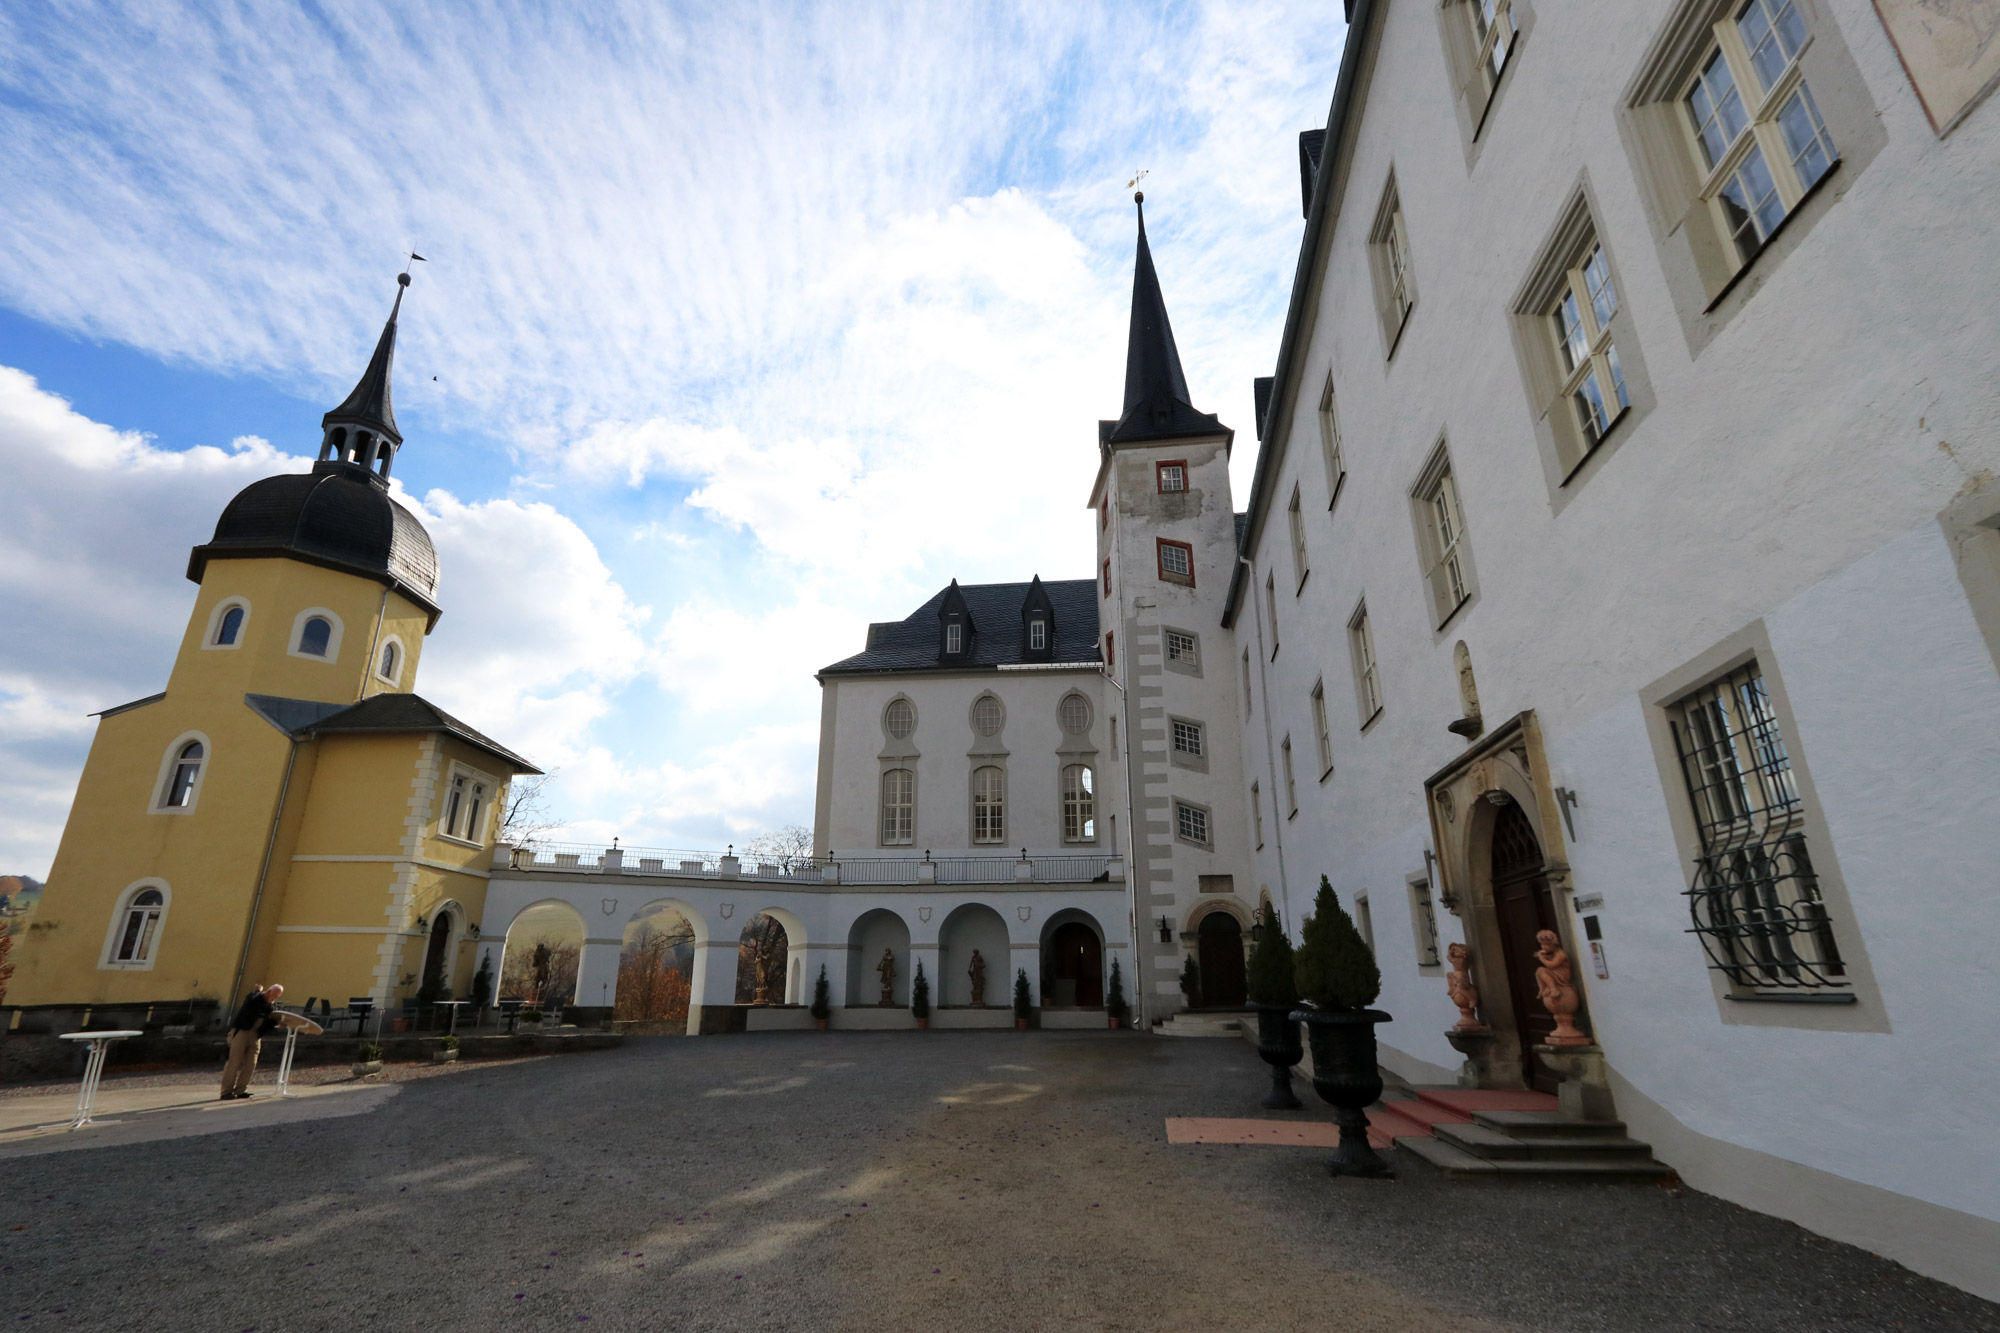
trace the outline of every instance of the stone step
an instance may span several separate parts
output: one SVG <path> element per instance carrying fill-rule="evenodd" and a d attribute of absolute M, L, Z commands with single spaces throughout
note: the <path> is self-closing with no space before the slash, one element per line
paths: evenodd
<path fill-rule="evenodd" d="M 1435 1137 L 1461 1150 L 1489 1160 L 1554 1163 L 1578 1163 L 1599 1162 L 1607 1164 L 1647 1163 L 1652 1160 L 1650 1145 L 1624 1137 L 1610 1138 L 1594 1135 L 1567 1137 L 1548 1135 L 1525 1139 L 1514 1137 L 1479 1123 L 1467 1124 L 1441 1124 L 1434 1128 Z"/>
<path fill-rule="evenodd" d="M 1471 1118 L 1475 1123 L 1519 1139 L 1563 1138 L 1568 1139 L 1592 1137 L 1614 1139 L 1626 1138 L 1626 1125 L 1621 1121 L 1599 1121 L 1570 1118 L 1557 1112 L 1508 1110 L 1475 1111 Z"/>
<path fill-rule="evenodd" d="M 1549 1160 L 1534 1158 L 1486 1158 L 1467 1151 L 1446 1140 L 1444 1130 L 1464 1127 L 1440 1127 L 1438 1137 L 1396 1139 L 1396 1147 L 1451 1175 L 1605 1181 L 1658 1179 L 1670 1170 L 1657 1161 L 1626 1158 L 1607 1160 Z"/>
<path fill-rule="evenodd" d="M 1245 1026 L 1245 1016 L 1238 1014 L 1195 1014 L 1180 1012 L 1171 1017 L 1156 1030 L 1163 1035 L 1197 1037 L 1239 1037 Z"/>

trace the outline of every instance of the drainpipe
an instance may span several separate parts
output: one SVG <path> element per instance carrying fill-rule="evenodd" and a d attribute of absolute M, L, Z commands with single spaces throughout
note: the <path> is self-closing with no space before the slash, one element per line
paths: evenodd
<path fill-rule="evenodd" d="M 292 738 L 284 775 L 267 838 L 267 844 L 253 898 L 231 990 L 225 1000 L 233 1012 L 234 996 L 240 993 L 247 969 L 248 955 L 251 949 L 286 800 L 299 744 L 298 739 Z"/>
<path fill-rule="evenodd" d="M 1256 633 L 1257 651 L 1257 680 L 1264 697 L 1263 728 L 1265 732 L 1268 774 L 1273 801 L 1273 832 L 1280 879 L 1280 900 L 1283 922 L 1288 926 L 1295 921 L 1289 902 L 1289 889 L 1282 834 L 1286 816 L 1280 813 L 1279 797 L 1282 793 L 1276 768 L 1276 748 L 1271 727 L 1271 704 L 1266 669 L 1268 660 L 1263 639 L 1262 609 L 1256 594 L 1254 563 L 1239 553 L 1238 559 L 1248 578 L 1246 597 L 1251 606 Z"/>

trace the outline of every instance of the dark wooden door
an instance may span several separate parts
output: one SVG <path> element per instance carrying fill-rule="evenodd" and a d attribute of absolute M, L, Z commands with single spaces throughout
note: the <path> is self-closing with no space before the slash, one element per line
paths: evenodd
<path fill-rule="evenodd" d="M 1506 977 L 1523 1049 L 1524 1072 L 1531 1087 L 1554 1094 L 1560 1081 L 1532 1052 L 1533 1045 L 1545 1043 L 1555 1027 L 1554 1018 L 1540 1002 L 1535 981 L 1539 931 L 1557 929 L 1554 905 L 1545 871 L 1542 851 L 1525 814 L 1517 804 L 1510 802 L 1496 819 L 1492 844 L 1492 881 L 1497 921 L 1501 936 Z"/>
<path fill-rule="evenodd" d="M 1241 928 L 1233 916 L 1223 911 L 1211 911 L 1198 925 L 1199 963 L 1203 1005 L 1209 1007 L 1241 1007 L 1246 1001 L 1245 967 Z"/>
<path fill-rule="evenodd" d="M 1098 938 L 1090 926 L 1073 921 L 1058 928 L 1052 937 L 1054 992 L 1058 1005 L 1065 1003 L 1090 1008 L 1103 1006 L 1102 949 Z"/>

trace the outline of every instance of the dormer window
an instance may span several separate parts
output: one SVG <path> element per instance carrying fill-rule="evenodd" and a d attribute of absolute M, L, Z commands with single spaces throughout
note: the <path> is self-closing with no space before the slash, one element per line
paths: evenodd
<path fill-rule="evenodd" d="M 963 650 L 963 628 L 958 622 L 950 622 L 945 627 L 945 645 L 944 650 L 947 655 L 960 654 Z"/>
<path fill-rule="evenodd" d="M 1029 647 L 1031 651 L 1045 651 L 1047 647 L 1047 624 L 1044 619 L 1037 617 L 1029 620 Z"/>

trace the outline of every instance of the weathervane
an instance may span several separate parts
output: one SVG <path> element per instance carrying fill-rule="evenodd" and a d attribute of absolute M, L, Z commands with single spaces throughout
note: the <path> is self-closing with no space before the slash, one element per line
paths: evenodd
<path fill-rule="evenodd" d="M 428 262 L 426 257 L 413 251 L 408 253 L 408 260 L 416 262 Z M 411 264 L 407 263 L 403 272 L 406 277 L 410 273 Z"/>
<path fill-rule="evenodd" d="M 1126 188 L 1130 189 L 1135 187 L 1149 174 L 1149 170 L 1145 169 L 1136 170 L 1132 179 L 1128 181 Z"/>

